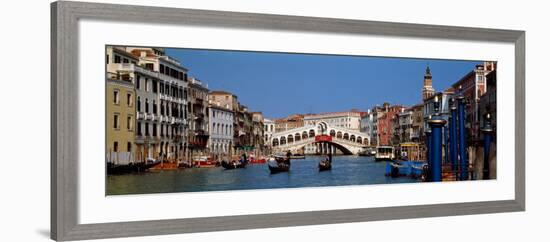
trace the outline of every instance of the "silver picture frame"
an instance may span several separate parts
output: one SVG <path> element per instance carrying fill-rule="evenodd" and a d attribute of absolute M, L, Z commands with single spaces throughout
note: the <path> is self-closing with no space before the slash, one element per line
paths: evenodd
<path fill-rule="evenodd" d="M 58 241 L 156 235 L 231 230 L 371 221 L 459 215 L 525 211 L 525 31 L 385 22 L 247 13 L 141 6 L 59 1 L 51 4 L 51 238 Z M 234 28 L 282 30 L 286 31 L 389 36 L 509 43 L 515 45 L 515 156 L 502 158 L 515 162 L 515 198 L 510 200 L 371 208 L 358 208 L 338 210 L 209 217 L 146 221 L 90 224 L 79 224 L 78 219 L 78 152 L 79 132 L 78 119 L 80 111 L 78 104 L 79 83 L 78 78 L 78 22 L 83 19 L 92 19 L 106 21 L 121 21 L 137 23 L 153 23 L 179 25 L 228 27 Z"/>

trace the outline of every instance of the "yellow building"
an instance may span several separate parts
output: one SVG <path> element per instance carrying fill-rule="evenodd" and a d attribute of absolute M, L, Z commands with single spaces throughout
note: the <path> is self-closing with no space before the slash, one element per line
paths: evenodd
<path fill-rule="evenodd" d="M 135 92 L 131 82 L 123 80 L 107 79 L 106 92 L 106 103 L 107 147 L 107 154 L 111 162 L 123 163 L 130 162 L 134 160 L 132 153 L 135 149 L 134 145 L 135 141 Z"/>

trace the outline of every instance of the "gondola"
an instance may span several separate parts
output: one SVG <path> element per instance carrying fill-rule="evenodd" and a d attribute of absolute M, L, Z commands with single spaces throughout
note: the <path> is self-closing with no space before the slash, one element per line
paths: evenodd
<path fill-rule="evenodd" d="M 160 161 L 155 161 L 151 162 L 143 162 L 131 163 L 122 165 L 118 165 L 110 162 L 107 163 L 107 174 L 122 174 L 136 172 L 142 172 L 146 171 L 150 168 L 158 164 L 160 164 Z"/>
<path fill-rule="evenodd" d="M 246 167 L 246 163 L 242 162 L 232 162 L 222 161 L 221 164 L 222 167 L 228 170 L 231 169 L 235 169 L 244 168 Z"/>
<path fill-rule="evenodd" d="M 320 171 L 324 171 L 331 170 L 332 166 L 331 167 L 331 162 L 330 162 L 326 160 L 325 161 L 319 162 L 318 166 L 319 170 Z"/>
<path fill-rule="evenodd" d="M 278 165 L 268 164 L 269 169 L 271 173 L 271 174 L 275 174 L 281 172 L 288 172 L 290 168 L 290 166 L 289 164 L 281 163 L 276 164 Z"/>

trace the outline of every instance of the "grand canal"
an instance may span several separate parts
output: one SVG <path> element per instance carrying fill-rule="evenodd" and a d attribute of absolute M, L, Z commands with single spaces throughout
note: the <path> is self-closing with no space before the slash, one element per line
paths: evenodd
<path fill-rule="evenodd" d="M 350 185 L 383 184 L 417 182 L 417 180 L 407 177 L 393 178 L 384 176 L 386 162 L 375 162 L 373 157 L 349 156 L 337 156 L 333 158 L 332 170 L 319 172 L 317 166 L 322 157 L 318 156 L 309 156 L 304 159 L 292 160 L 292 166 L 290 171 L 271 175 L 266 164 L 250 164 L 244 169 L 225 170 L 221 167 L 211 168 L 193 168 L 177 170 L 154 171 L 121 175 L 107 175 L 107 195 L 158 193 L 183 192 L 216 191 L 255 189 L 312 187 Z"/>

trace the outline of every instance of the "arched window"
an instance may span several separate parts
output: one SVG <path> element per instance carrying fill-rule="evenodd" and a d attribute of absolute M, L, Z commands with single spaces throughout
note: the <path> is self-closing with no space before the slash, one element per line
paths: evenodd
<path fill-rule="evenodd" d="M 141 112 L 141 100 L 139 96 L 137 98 L 137 111 L 140 112 Z"/>
<path fill-rule="evenodd" d="M 145 113 L 149 113 L 149 101 L 146 97 L 145 102 Z"/>

